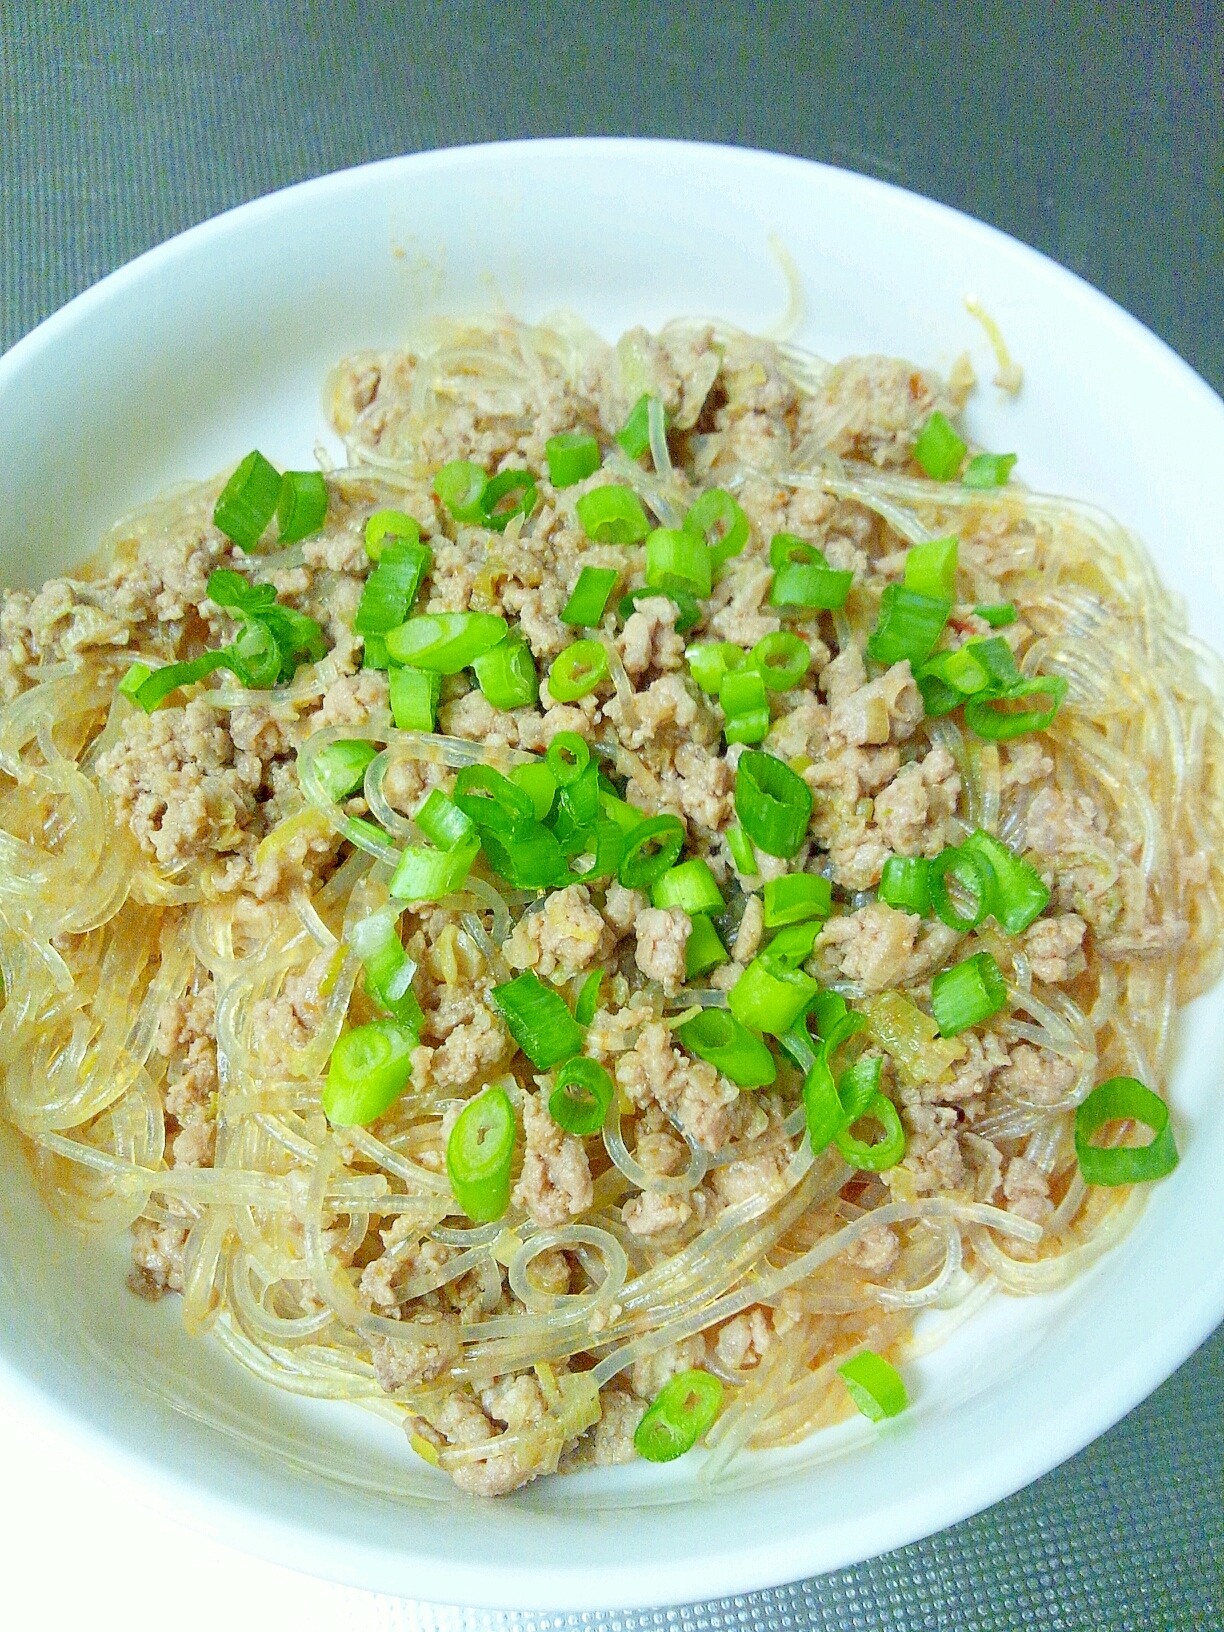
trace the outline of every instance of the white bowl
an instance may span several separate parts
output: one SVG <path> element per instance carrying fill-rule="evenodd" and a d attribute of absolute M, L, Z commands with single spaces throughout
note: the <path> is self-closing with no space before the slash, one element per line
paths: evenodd
<path fill-rule="evenodd" d="M 1192 628 L 1215 639 L 1224 608 L 1216 480 L 1224 465 L 1224 404 L 1165 346 L 1100 294 L 1030 250 L 955 212 L 867 179 L 793 159 L 697 145 L 564 140 L 430 153 L 330 176 L 253 203 L 184 234 L 107 278 L 41 326 L 0 361 L 0 555 L 6 580 L 35 583 L 88 552 L 108 522 L 174 479 L 206 476 L 257 443 L 284 464 L 304 464 L 325 428 L 318 402 L 325 371 L 348 351 L 395 341 L 422 313 L 505 305 L 526 318 L 570 306 L 606 333 L 705 312 L 759 330 L 781 315 L 786 288 L 768 237 L 779 234 L 802 273 L 808 315 L 798 338 L 828 356 L 876 350 L 943 367 L 968 347 L 987 381 L 994 365 L 962 298 L 976 293 L 998 320 L 1027 377 L 1016 403 L 986 385 L 973 400 L 968 420 L 983 445 L 1018 449 L 1027 482 L 1098 501 L 1146 535 L 1166 579 L 1190 599 Z M 739 1486 L 702 1500 L 689 1462 L 544 1481 L 497 1505 L 461 1498 L 410 1454 L 399 1433 L 354 1408 L 304 1402 L 258 1384 L 211 1345 L 182 1335 L 175 1300 L 149 1308 L 123 1288 L 123 1248 L 84 1244 L 47 1214 L 9 1140 L 0 1185 L 0 1400 L 78 1438 L 166 1510 L 234 1545 L 348 1583 L 430 1600 L 543 1608 L 653 1605 L 737 1593 L 845 1565 L 928 1534 L 1012 1492 L 1100 1434 L 1167 1376 L 1224 1316 L 1224 1211 L 1217 1203 L 1224 1139 L 1219 1078 L 1224 1051 L 1224 999 L 1215 992 L 1185 1015 L 1173 1094 L 1182 1160 L 1125 1243 L 1056 1298 L 995 1303 L 916 1370 L 914 1407 L 883 1433 L 852 1423 L 784 1455 L 752 1459 Z"/>

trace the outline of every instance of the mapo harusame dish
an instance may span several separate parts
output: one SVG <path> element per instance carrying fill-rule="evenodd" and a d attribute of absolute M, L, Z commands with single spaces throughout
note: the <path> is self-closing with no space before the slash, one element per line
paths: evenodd
<path fill-rule="evenodd" d="M 960 364 L 946 383 L 902 361 L 860 356 L 835 364 L 716 325 L 685 321 L 608 346 L 569 319 L 536 328 L 495 318 L 437 326 L 405 351 L 351 358 L 327 387 L 348 467 L 287 474 L 254 452 L 224 481 L 181 489 L 118 525 L 79 576 L 6 596 L 0 627 L 0 950 L 4 1097 L 52 1207 L 89 1227 L 133 1231 L 133 1291 L 181 1294 L 183 1318 L 265 1379 L 306 1394 L 360 1402 L 403 1424 L 417 1453 L 471 1492 L 500 1495 L 545 1472 L 706 1448 L 710 1480 L 742 1449 L 791 1444 L 858 1407 L 877 1419 L 902 1411 L 916 1315 L 1061 1286 L 1120 1237 L 1177 1155 L 1164 1101 L 1175 1012 L 1219 972 L 1221 726 L 1215 678 L 1139 544 L 1101 515 L 1021 486 L 1010 456 L 970 449 L 956 426 L 972 374 Z"/>

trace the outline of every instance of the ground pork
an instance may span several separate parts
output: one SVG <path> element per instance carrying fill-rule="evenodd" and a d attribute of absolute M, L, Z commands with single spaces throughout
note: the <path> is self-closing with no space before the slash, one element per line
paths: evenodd
<path fill-rule="evenodd" d="M 652 1103 L 673 1114 L 699 1144 L 708 1150 L 720 1150 L 728 1141 L 735 1125 L 732 1109 L 740 1097 L 739 1090 L 705 1061 L 693 1059 L 672 1045 L 672 1033 L 660 1021 L 645 1025 L 635 1045 L 616 1061 L 615 1078 L 634 1105 L 644 1108 Z"/>
<path fill-rule="evenodd" d="M 371 1346 L 376 1379 L 383 1390 L 391 1394 L 399 1389 L 418 1387 L 434 1380 L 443 1370 L 453 1354 L 459 1324 L 453 1316 L 446 1316 L 428 1311 L 418 1311 L 413 1314 L 413 1326 L 437 1325 L 439 1338 L 436 1343 L 419 1336 L 406 1339 L 383 1337 L 374 1339 Z"/>
<path fill-rule="evenodd" d="M 544 979 L 553 978 L 559 983 L 611 953 L 614 939 L 598 910 L 591 903 L 590 892 L 585 885 L 577 884 L 549 893 L 541 910 L 524 915 L 505 944 L 504 952 L 508 963 L 515 969 L 531 969 Z"/>
<path fill-rule="evenodd" d="M 1021 1156 L 1010 1159 L 1003 1181 L 1003 1192 L 1007 1202 L 1007 1210 L 1034 1223 L 1043 1224 L 1055 1208 L 1049 1198 L 1049 1187 L 1046 1175 L 1032 1162 Z"/>
<path fill-rule="evenodd" d="M 668 992 L 674 992 L 684 983 L 686 948 L 692 926 L 690 917 L 679 907 L 665 908 L 644 908 L 637 915 L 635 927 L 637 941 L 635 955 L 636 966 L 649 978 L 658 980 Z"/>
<path fill-rule="evenodd" d="M 1080 949 L 1086 929 L 1085 921 L 1076 914 L 1065 914 L 1058 917 L 1038 919 L 1025 934 L 1024 945 L 1034 978 L 1052 984 L 1062 982 L 1083 971 L 1086 965 Z"/>
<path fill-rule="evenodd" d="M 908 660 L 903 660 L 890 668 L 877 679 L 854 690 L 833 705 L 829 716 L 829 739 L 831 744 L 852 746 L 877 745 L 908 740 L 923 717 L 922 698 L 914 681 Z"/>
<path fill-rule="evenodd" d="M 819 958 L 833 961 L 844 978 L 859 982 L 867 993 L 879 992 L 900 985 L 905 966 L 921 924 L 921 918 L 876 901 L 850 915 L 830 919 L 817 938 L 814 949 Z"/>
<path fill-rule="evenodd" d="M 515 1204 L 524 1208 L 538 1226 L 544 1228 L 556 1226 L 582 1214 L 593 1202 L 593 1187 L 587 1154 L 582 1140 L 563 1133 L 547 1111 L 548 1095 L 542 1093 L 523 1097 L 523 1115 L 526 1150 L 522 1172 L 513 1194 Z"/>
<path fill-rule="evenodd" d="M 168 1291 L 181 1293 L 183 1286 L 183 1252 L 188 1232 L 185 1228 L 161 1224 L 139 1218 L 133 1226 L 132 1268 L 128 1276 L 128 1286 L 136 1294 L 149 1301 L 156 1301 Z"/>
<path fill-rule="evenodd" d="M 679 609 L 671 599 L 661 596 L 650 596 L 638 600 L 616 643 L 628 674 L 637 680 L 652 667 L 666 671 L 682 667 L 685 646 L 684 639 L 674 628 Z"/>
<path fill-rule="evenodd" d="M 698 1333 L 670 1345 L 652 1355 L 642 1357 L 634 1363 L 631 1376 L 633 1392 L 640 1398 L 649 1401 L 654 1399 L 666 1383 L 674 1376 L 688 1370 L 701 1368 L 706 1358 L 706 1339 L 704 1333 Z"/>
<path fill-rule="evenodd" d="M 1076 1065 L 1073 1061 L 1028 1044 L 1020 1044 L 1011 1050 L 1010 1064 L 995 1077 L 995 1086 L 1012 1099 L 1025 1104 L 1045 1106 L 1061 1101 L 1070 1089 L 1077 1075 Z"/>
<path fill-rule="evenodd" d="M 896 776 L 875 796 L 873 818 L 881 837 L 892 852 L 902 856 L 936 856 L 947 842 L 947 820 L 955 811 L 961 788 L 961 780 L 950 751 L 938 744 L 920 760 L 901 767 Z"/>
<path fill-rule="evenodd" d="M 907 465 L 919 431 L 936 408 L 952 416 L 956 408 L 936 379 L 901 359 L 870 355 L 845 358 L 830 371 L 820 392 L 804 401 L 799 412 L 799 433 L 809 435 L 841 457 L 868 461 L 883 468 Z"/>

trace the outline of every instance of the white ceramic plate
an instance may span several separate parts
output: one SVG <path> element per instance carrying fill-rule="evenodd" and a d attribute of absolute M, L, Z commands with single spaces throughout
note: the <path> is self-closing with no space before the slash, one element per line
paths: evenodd
<path fill-rule="evenodd" d="M 422 314 L 504 304 L 528 319 L 567 305 L 612 337 L 631 324 L 702 312 L 760 329 L 781 316 L 786 289 L 768 237 L 777 232 L 802 273 L 808 315 L 798 339 L 828 356 L 877 350 L 943 368 L 968 347 L 987 381 L 994 365 L 962 298 L 976 293 L 997 318 L 1027 376 L 1016 403 L 985 385 L 968 415 L 983 445 L 1018 449 L 1027 482 L 1098 501 L 1145 534 L 1166 577 L 1189 598 L 1193 629 L 1216 640 L 1224 608 L 1217 483 L 1224 461 L 1224 405 L 1178 358 L 1115 305 L 1036 253 L 955 212 L 855 175 L 761 153 L 676 144 L 578 141 L 506 145 L 426 154 L 328 177 L 245 206 L 152 251 L 72 302 L 0 360 L 0 561 L 5 579 L 35 583 L 88 552 L 108 522 L 174 479 L 206 476 L 257 443 L 283 464 L 305 464 L 324 428 L 318 397 L 327 368 L 350 350 L 393 342 Z M 161 1507 L 237 1546 L 355 1585 L 440 1601 L 546 1608 L 657 1605 L 745 1591 L 845 1565 L 925 1535 L 999 1499 L 1077 1450 L 1148 1394 L 1224 1315 L 1224 1211 L 1219 1206 L 1224 1000 L 1215 992 L 1185 1017 L 1173 1094 L 1182 1160 L 1127 1241 L 1070 1290 L 1050 1299 L 995 1303 L 914 1372 L 914 1407 L 883 1433 L 852 1423 L 787 1454 L 750 1461 L 736 1487 L 702 1500 L 691 1461 L 544 1481 L 497 1505 L 463 1498 L 411 1456 L 400 1435 L 355 1408 L 314 1404 L 266 1388 L 177 1325 L 177 1299 L 151 1309 L 123 1289 L 123 1251 L 83 1243 L 48 1216 L 10 1142 L 0 1152 L 0 1400 L 78 1438 Z"/>

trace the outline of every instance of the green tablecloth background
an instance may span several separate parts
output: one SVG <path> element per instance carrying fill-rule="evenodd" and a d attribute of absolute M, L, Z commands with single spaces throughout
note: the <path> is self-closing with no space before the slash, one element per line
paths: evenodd
<path fill-rule="evenodd" d="M 454 0 L 449 4 L 284 0 L 245 5 L 217 0 L 0 1 L 0 351 L 96 278 L 179 230 L 244 200 L 319 173 L 402 152 L 499 138 L 578 134 L 675 136 L 732 142 L 822 159 L 898 183 L 978 215 L 1068 265 L 1146 322 L 1215 387 L 1224 391 L 1224 9 L 1217 4 L 964 3 L 954 8 L 830 0 L 828 4 L 546 5 Z M 924 1542 L 832 1576 L 682 1610 L 564 1618 L 420 1608 L 412 1618 L 423 1627 L 619 1632 L 785 1632 L 794 1629 L 997 1632 L 1019 1628 L 1224 1628 L 1224 1328 L 1151 1398 L 1079 1457 L 993 1509 Z"/>

